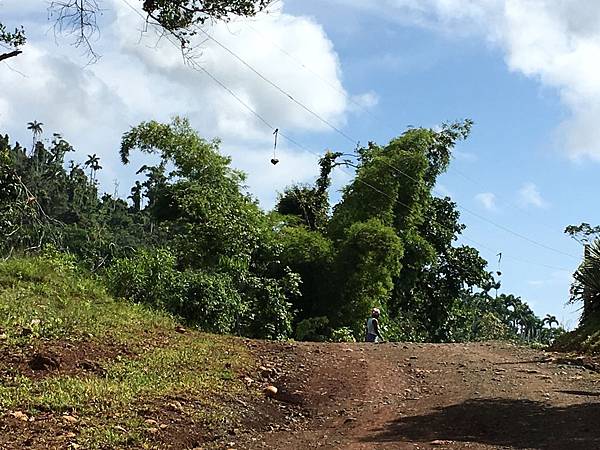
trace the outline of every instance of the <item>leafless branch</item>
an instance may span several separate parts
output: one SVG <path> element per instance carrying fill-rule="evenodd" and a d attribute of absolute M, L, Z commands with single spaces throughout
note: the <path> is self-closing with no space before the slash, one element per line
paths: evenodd
<path fill-rule="evenodd" d="M 55 18 L 54 30 L 56 34 L 70 35 L 74 37 L 73 45 L 78 48 L 83 48 L 91 63 L 96 62 L 100 57 L 95 51 L 91 42 L 95 35 L 99 35 L 99 30 L 97 22 L 97 16 L 103 12 L 97 0 L 56 0 L 51 2 L 49 9 L 49 13 L 51 17 Z"/>

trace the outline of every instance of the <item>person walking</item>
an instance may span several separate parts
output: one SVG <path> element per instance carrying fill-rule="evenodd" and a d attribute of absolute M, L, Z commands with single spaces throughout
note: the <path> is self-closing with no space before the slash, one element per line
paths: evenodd
<path fill-rule="evenodd" d="M 380 312 L 379 308 L 373 308 L 371 316 L 366 323 L 366 333 L 365 342 L 383 342 L 384 340 L 379 328 L 379 320 Z"/>

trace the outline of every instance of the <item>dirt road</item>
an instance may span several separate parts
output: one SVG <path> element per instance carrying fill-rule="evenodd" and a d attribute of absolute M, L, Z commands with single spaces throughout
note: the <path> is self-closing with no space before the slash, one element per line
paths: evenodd
<path fill-rule="evenodd" d="M 292 449 L 324 448 L 329 449 L 489 449 L 493 448 L 538 449 L 600 449 L 600 373 L 560 361 L 560 355 L 523 348 L 504 343 L 460 344 L 287 344 L 263 346 L 249 343 L 257 355 L 263 356 L 263 383 L 270 383 L 280 389 L 274 399 L 265 399 L 263 407 L 248 412 L 249 419 L 264 431 L 242 435 L 232 444 L 235 448 Z"/>

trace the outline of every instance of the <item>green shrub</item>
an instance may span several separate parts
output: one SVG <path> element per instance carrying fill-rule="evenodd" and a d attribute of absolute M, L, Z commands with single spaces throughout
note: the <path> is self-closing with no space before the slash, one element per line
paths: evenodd
<path fill-rule="evenodd" d="M 167 250 L 159 249 L 154 251 L 148 250 L 139 250 L 134 257 L 117 259 L 107 271 L 107 282 L 110 290 L 116 296 L 130 299 L 135 302 L 148 304 L 152 306 L 168 310 L 175 313 L 179 306 L 183 303 L 182 294 L 183 289 L 181 273 L 175 268 L 176 258 Z"/>
<path fill-rule="evenodd" d="M 134 257 L 117 259 L 106 273 L 107 282 L 113 294 L 168 311 L 207 331 L 242 334 L 251 337 L 270 339 L 284 339 L 290 336 L 292 319 L 291 306 L 287 299 L 292 295 L 297 295 L 299 282 L 297 275 L 289 273 L 280 280 L 248 275 L 246 272 L 228 274 L 216 272 L 212 273 L 195 270 L 179 271 L 176 267 L 176 258 L 167 250 L 141 250 Z"/>
<path fill-rule="evenodd" d="M 192 321 L 203 330 L 218 333 L 231 333 L 236 331 L 243 316 L 247 313 L 248 305 L 244 303 L 231 278 L 226 274 L 213 274 L 189 271 L 182 274 L 183 282 L 183 293 L 180 297 L 182 301 L 177 308 L 177 314 Z"/>
<path fill-rule="evenodd" d="M 473 340 L 477 341 L 496 340 L 504 340 L 509 339 L 514 336 L 509 327 L 498 317 L 494 314 L 489 312 L 483 314 L 477 325 L 475 335 Z"/>
<path fill-rule="evenodd" d="M 296 339 L 300 341 L 306 341 L 323 342 L 327 341 L 331 334 L 331 330 L 329 326 L 329 319 L 323 316 L 321 317 L 314 317 L 305 319 L 299 322 L 296 327 Z"/>
<path fill-rule="evenodd" d="M 351 328 L 347 327 L 342 327 L 332 331 L 330 341 L 333 342 L 356 342 L 356 339 Z"/>
<path fill-rule="evenodd" d="M 248 311 L 242 326 L 242 333 L 248 337 L 267 339 L 285 339 L 291 336 L 293 315 L 291 305 L 288 301 L 289 296 L 298 295 L 299 277 L 295 274 L 289 273 L 281 280 L 251 276 L 245 276 L 241 283 L 242 296 L 248 300 Z"/>

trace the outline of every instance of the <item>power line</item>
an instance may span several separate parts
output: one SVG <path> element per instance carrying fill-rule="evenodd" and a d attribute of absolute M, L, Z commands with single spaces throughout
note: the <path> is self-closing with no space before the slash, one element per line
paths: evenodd
<path fill-rule="evenodd" d="M 273 125 L 268 122 L 265 118 L 249 105 L 225 84 L 209 72 L 207 69 L 190 59 L 188 62 L 192 68 L 201 71 L 211 78 L 216 83 L 233 97 L 248 111 L 271 130 L 275 128 Z M 302 149 L 315 155 L 320 158 L 323 156 L 301 144 L 280 130 L 278 134 L 291 143 Z M 359 182 L 392 200 L 394 199 L 383 191 L 368 183 L 363 180 L 358 179 Z M 128 7 L 141 17 L 145 19 L 141 13 L 126 0 L 122 0 Z M 180 49 L 180 46 L 174 42 L 167 35 L 167 39 L 177 48 Z M 349 172 L 344 170 L 338 166 L 339 170 L 349 175 L 353 175 Z M 212 37 L 202 30 L 200 30 L 215 42 L 218 42 L 212 38 Z M 156 25 L 152 24 L 153 25 L 156 29 Z M 240 60 L 242 59 L 236 56 Z"/>
<path fill-rule="evenodd" d="M 450 170 L 456 173 L 463 178 L 473 184 L 487 190 L 487 187 L 480 182 L 471 177 L 455 167 Z M 533 214 L 516 206 L 514 202 L 508 201 L 499 196 L 495 194 L 493 194 L 497 197 L 499 197 L 503 204 L 510 207 L 510 208 L 530 217 L 534 218 Z M 543 222 L 537 222 L 537 225 L 540 225 L 552 232 L 556 234 L 557 230 Z M 580 240 L 573 237 L 580 245 L 584 245 Z M 561 233 L 561 236 L 564 236 L 564 233 Z M 451 158 L 456 159 L 454 156 Z"/>
<path fill-rule="evenodd" d="M 323 123 L 354 144 L 358 142 L 327 120 L 300 101 L 295 98 L 288 92 L 265 76 L 242 58 L 230 49 L 200 27 L 195 28 L 205 35 L 208 39 L 212 41 L 240 62 L 254 73 L 260 78 L 273 87 L 303 109 Z"/>
<path fill-rule="evenodd" d="M 490 219 L 463 206 L 456 204 L 459 209 L 510 234 L 526 241 L 532 244 L 553 252 L 578 260 L 581 259 L 580 258 L 547 245 L 513 230 Z M 418 180 L 400 169 L 392 165 L 383 159 L 381 161 L 386 165 L 402 175 L 403 175 L 415 182 L 419 184 Z M 434 192 L 442 196 L 444 195 L 434 188 Z"/>
<path fill-rule="evenodd" d="M 530 265 L 535 265 L 546 268 L 566 272 L 572 272 L 572 270 L 564 268 L 531 261 L 524 259 L 518 258 L 504 252 L 501 252 L 503 257 L 525 264 Z M 479 242 L 462 234 L 461 233 L 460 238 L 470 242 L 476 245 L 480 248 L 482 248 L 492 252 L 497 255 L 499 253 L 498 250 L 491 247 L 485 244 Z"/>
<path fill-rule="evenodd" d="M 319 119 L 353 144 L 359 141 L 354 139 L 333 125 L 325 119 L 302 103 L 297 100 L 286 91 L 281 88 L 275 83 L 262 74 L 238 55 L 201 28 L 198 28 L 205 36 L 234 57 L 263 80 L 275 88 L 304 109 Z M 505 226 L 497 223 L 477 213 L 457 204 L 458 208 L 498 228 L 530 243 L 545 249 L 551 251 L 579 260 L 579 258 L 554 248 L 530 238 Z M 419 182 L 414 178 L 383 160 L 386 165 L 416 182 Z"/>
<path fill-rule="evenodd" d="M 280 46 L 274 41 L 263 34 L 249 23 L 244 24 L 264 40 L 268 42 L 283 54 L 293 61 L 300 67 L 315 76 L 331 89 L 343 95 L 345 99 L 357 107 L 363 112 L 369 115 L 373 118 L 381 122 L 382 118 L 376 115 L 362 104 L 357 101 L 347 92 L 341 87 L 336 85 L 329 80 L 312 69 L 299 59 Z M 391 128 L 387 123 L 387 126 Z"/>
<path fill-rule="evenodd" d="M 260 32 L 254 28 L 250 23 L 246 25 L 264 39 L 268 41 L 282 53 L 297 63 L 302 68 L 313 74 L 332 89 L 342 94 L 350 101 L 362 110 L 382 123 L 386 124 L 389 129 L 393 131 L 394 129 L 350 97 L 348 93 L 333 84 L 319 74 L 308 67 L 301 61 L 274 42 L 266 37 Z M 473 215 L 499 228 L 533 244 L 552 251 L 574 258 L 574 256 L 540 243 L 517 232 L 511 230 L 463 207 L 456 205 L 461 209 L 468 213 Z M 243 63 L 248 66 L 240 57 L 236 55 L 212 37 L 211 39 L 227 51 L 232 54 Z M 482 185 L 454 168 L 454 170 L 466 179 L 477 185 Z M 351 142 L 358 142 L 342 132 L 343 136 Z M 542 225 L 555 232 L 556 231 L 542 222 Z M 252 68 L 252 70 L 264 79 L 264 77 Z M 265 80 L 271 84 L 274 85 L 270 80 Z M 202 30 L 207 36 L 209 35 Z"/>
<path fill-rule="evenodd" d="M 233 91 L 201 65 L 197 64 L 191 60 L 187 60 L 191 67 L 204 73 L 231 95 L 247 110 L 271 130 L 275 128 L 261 115 L 243 100 Z M 561 251 L 545 245 L 513 231 L 463 207 L 457 204 L 458 208 L 462 209 L 508 232 L 539 246 L 579 260 L 579 258 L 574 257 Z M 409 208 L 409 206 L 392 197 L 383 191 L 359 178 L 355 178 L 356 181 L 368 187 L 405 207 Z M 280 131 L 279 134 L 284 138 L 296 146 L 319 157 L 323 156 L 296 141 L 291 137 Z M 418 180 L 401 170 L 388 163 L 382 159 L 383 163 L 399 173 L 418 183 Z M 121 0 L 130 8 L 141 17 L 145 19 L 141 13 L 126 0 Z M 180 45 L 174 42 L 167 35 L 167 39 L 177 48 L 180 49 Z M 339 170 L 349 175 L 353 175 L 349 172 L 344 170 L 338 166 Z M 443 228 L 449 229 L 440 223 L 435 222 Z M 551 267 L 538 263 L 530 263 L 547 267 Z M 208 36 L 215 42 L 215 40 L 202 30 Z M 352 138 L 347 138 L 353 143 Z M 237 59 L 242 60 L 237 55 Z"/>

